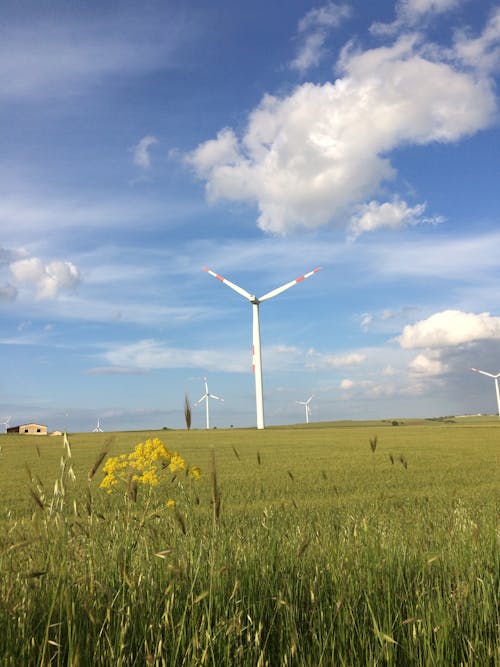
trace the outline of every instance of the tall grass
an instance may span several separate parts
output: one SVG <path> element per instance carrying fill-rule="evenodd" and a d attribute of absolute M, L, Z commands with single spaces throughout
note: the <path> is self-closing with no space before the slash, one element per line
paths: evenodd
<path fill-rule="evenodd" d="M 425 433 L 402 428 L 379 436 L 375 470 L 365 430 L 312 429 L 305 432 L 197 432 L 196 439 L 168 432 L 173 446 L 204 470 L 200 488 L 179 498 L 174 508 L 165 507 L 172 488 L 156 488 L 152 496 L 139 492 L 136 503 L 98 490 L 101 472 L 96 465 L 104 440 L 71 438 L 71 465 L 77 478 L 63 477 L 64 501 L 51 505 L 53 480 L 62 478 L 53 460 L 69 451 L 44 440 L 28 462 L 41 505 L 28 494 L 26 482 L 18 488 L 22 512 L 4 510 L 0 543 L 0 657 L 4 665 L 332 665 L 500 665 L 499 636 L 500 570 L 498 508 L 497 428 L 467 433 L 452 428 L 444 434 L 438 425 Z M 19 465 L 19 441 L 5 441 L 1 483 Z M 118 434 L 110 447 L 114 454 L 129 449 L 129 437 Z M 392 465 L 388 453 L 396 449 L 411 465 Z M 42 483 L 45 495 L 39 493 L 37 478 Z"/>

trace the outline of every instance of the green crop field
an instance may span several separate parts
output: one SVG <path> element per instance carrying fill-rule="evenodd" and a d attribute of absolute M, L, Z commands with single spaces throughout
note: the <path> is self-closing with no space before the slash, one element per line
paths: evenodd
<path fill-rule="evenodd" d="M 485 417 L 312 424 L 287 428 L 176 431 L 70 434 L 66 445 L 62 437 L 0 436 L 0 528 L 0 665 L 210 665 L 214 666 L 343 665 L 500 665 L 500 422 Z M 136 482 L 125 468 L 136 445 L 156 437 L 188 462 L 184 471 L 155 458 L 156 477 L 146 477 L 146 453 L 137 461 Z M 99 488 L 106 471 L 114 470 L 116 485 Z M 198 481 L 191 474 L 196 466 L 202 471 Z"/>

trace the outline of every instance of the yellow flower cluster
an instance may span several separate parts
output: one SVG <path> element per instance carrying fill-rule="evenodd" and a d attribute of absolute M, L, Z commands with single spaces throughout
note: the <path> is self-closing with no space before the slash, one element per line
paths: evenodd
<path fill-rule="evenodd" d="M 189 473 L 191 477 L 195 480 L 199 480 L 201 476 L 201 471 L 199 467 L 194 466 L 189 468 Z"/>
<path fill-rule="evenodd" d="M 143 443 L 139 443 L 131 453 L 109 458 L 103 467 L 105 475 L 99 487 L 105 489 L 110 493 L 121 481 L 128 484 L 130 480 L 151 487 L 158 485 L 161 472 L 167 468 L 173 474 L 186 470 L 194 480 L 198 480 L 201 475 L 200 469 L 196 467 L 187 468 L 185 460 L 176 452 L 171 451 L 166 448 L 162 441 L 157 438 L 152 438 Z"/>

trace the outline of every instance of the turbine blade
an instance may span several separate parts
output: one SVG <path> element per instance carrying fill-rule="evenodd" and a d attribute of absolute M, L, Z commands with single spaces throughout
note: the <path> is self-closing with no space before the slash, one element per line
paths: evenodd
<path fill-rule="evenodd" d="M 252 300 L 253 296 L 247 291 L 228 280 L 219 275 L 213 271 L 206 267 L 203 267 L 203 271 L 204 270 L 211 275 L 232 289 L 242 296 L 248 299 L 248 300 Z"/>
<path fill-rule="evenodd" d="M 221 397 L 219 397 L 217 396 L 212 394 L 208 394 L 209 397 L 217 400 L 223 401 L 225 400 Z"/>
<path fill-rule="evenodd" d="M 479 373 L 492 378 L 496 378 L 500 377 L 500 373 L 495 375 L 478 369 L 472 368 L 470 369 L 473 371 Z"/>
<path fill-rule="evenodd" d="M 319 267 L 303 275 L 267 293 L 258 299 L 260 303 L 277 295 L 290 288 L 296 284 L 311 276 L 321 270 L 321 267 Z"/>

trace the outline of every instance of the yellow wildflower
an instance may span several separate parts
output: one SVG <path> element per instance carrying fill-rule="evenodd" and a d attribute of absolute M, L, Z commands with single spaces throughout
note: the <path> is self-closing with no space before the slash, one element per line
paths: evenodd
<path fill-rule="evenodd" d="M 128 485 L 131 480 L 143 485 L 154 486 L 159 484 L 161 472 L 166 468 L 172 473 L 184 470 L 194 479 L 198 480 L 201 475 L 199 468 L 195 467 L 188 469 L 185 460 L 176 452 L 172 452 L 167 449 L 162 441 L 157 438 L 147 439 L 144 443 L 138 443 L 131 453 L 109 458 L 103 467 L 105 475 L 99 487 L 105 489 L 109 492 L 121 482 Z"/>
<path fill-rule="evenodd" d="M 201 471 L 199 467 L 194 466 L 189 469 L 189 473 L 191 477 L 195 480 L 199 480 L 201 476 Z"/>
<path fill-rule="evenodd" d="M 168 466 L 169 470 L 173 473 L 180 471 L 185 470 L 186 464 L 184 460 L 178 453 L 174 452 L 172 455 L 170 462 Z"/>

